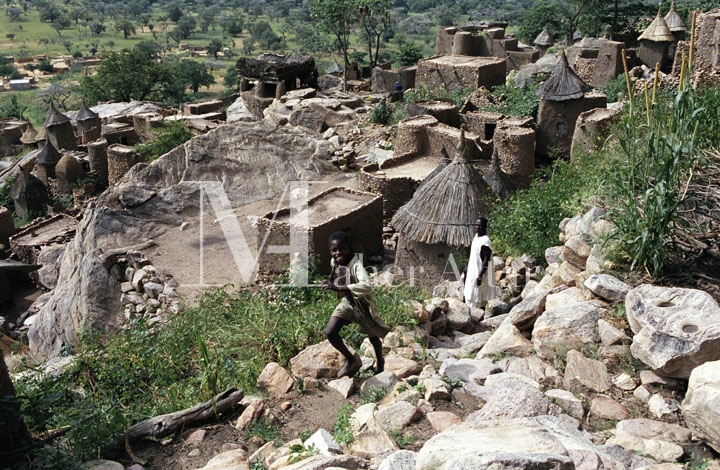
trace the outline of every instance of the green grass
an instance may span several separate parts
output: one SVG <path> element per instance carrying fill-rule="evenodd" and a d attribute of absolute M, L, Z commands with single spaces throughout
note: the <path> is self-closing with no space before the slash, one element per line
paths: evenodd
<path fill-rule="evenodd" d="M 348 404 L 345 404 L 341 406 L 336 415 L 336 419 L 334 427 L 334 437 L 337 442 L 342 445 L 347 445 L 352 442 L 354 438 L 350 424 L 350 419 L 354 411 L 352 405 Z"/>
<path fill-rule="evenodd" d="M 29 428 L 36 433 L 69 425 L 68 444 L 72 456 L 79 460 L 114 454 L 118 449 L 123 431 L 140 420 L 190 407 L 216 392 L 232 387 L 253 391 L 260 372 L 268 362 L 275 361 L 287 366 L 289 359 L 309 345 L 323 341 L 326 323 L 337 301 L 330 293 L 316 289 L 284 288 L 274 291 L 265 290 L 254 293 L 246 289 L 233 291 L 227 288 L 209 292 L 202 297 L 198 306 L 172 317 L 169 322 L 150 325 L 142 318 L 135 319 L 117 334 L 84 334 L 77 348 L 77 362 L 59 378 L 43 377 L 19 380 L 15 383 Z M 418 297 L 419 293 L 403 285 L 376 290 L 376 298 L 381 315 L 389 325 L 414 324 L 411 309 L 404 300 Z M 364 337 L 353 328 L 343 328 L 343 335 L 356 348 Z"/>

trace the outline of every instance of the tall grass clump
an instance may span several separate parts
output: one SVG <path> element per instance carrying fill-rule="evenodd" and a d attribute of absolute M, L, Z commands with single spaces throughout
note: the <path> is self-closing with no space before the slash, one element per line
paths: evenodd
<path fill-rule="evenodd" d="M 652 91 L 646 86 L 644 90 L 644 103 L 630 100 L 628 111 L 622 120 L 616 135 L 620 152 L 617 171 L 611 181 L 612 192 L 611 197 L 612 208 L 610 217 L 616 228 L 614 235 L 618 243 L 618 254 L 629 262 L 631 269 L 642 268 L 653 277 L 661 276 L 667 257 L 667 243 L 673 239 L 673 226 L 680 208 L 683 203 L 692 168 L 697 160 L 696 142 L 698 131 L 699 116 L 703 111 L 695 99 L 695 93 L 689 83 L 689 67 L 685 60 L 678 87 L 668 93 L 657 93 L 657 73 Z M 632 96 L 632 91 L 628 80 L 628 96 Z"/>
<path fill-rule="evenodd" d="M 583 207 L 583 203 L 602 183 L 602 174 L 601 165 L 590 154 L 578 154 L 570 161 L 558 160 L 548 169 L 537 174 L 529 188 L 518 191 L 494 207 L 490 216 L 490 230 L 494 250 L 508 256 L 515 256 L 525 253 L 540 259 L 544 258 L 545 249 L 558 244 L 559 224 L 564 218 L 573 216 Z"/>
<path fill-rule="evenodd" d="M 75 362 L 58 377 L 36 375 L 20 379 L 15 383 L 27 424 L 33 433 L 68 427 L 66 452 L 73 460 L 82 461 L 103 456 L 112 457 L 120 448 L 122 435 L 127 428 L 143 419 L 187 408 L 231 387 L 254 391 L 258 375 L 268 362 L 274 361 L 286 366 L 291 358 L 307 346 L 323 341 L 325 326 L 337 302 L 334 293 L 311 288 L 269 288 L 256 292 L 246 289 L 232 290 L 228 287 L 206 293 L 195 307 L 165 318 L 164 322 L 152 323 L 143 318 L 135 318 L 120 331 L 110 334 L 86 333 L 74 350 L 69 347 L 65 354 L 75 354 Z M 380 313 L 390 326 L 415 324 L 412 308 L 406 300 L 423 298 L 423 294 L 404 285 L 377 288 L 376 299 Z M 353 328 L 344 328 L 343 333 L 348 341 L 357 347 L 362 338 Z"/>

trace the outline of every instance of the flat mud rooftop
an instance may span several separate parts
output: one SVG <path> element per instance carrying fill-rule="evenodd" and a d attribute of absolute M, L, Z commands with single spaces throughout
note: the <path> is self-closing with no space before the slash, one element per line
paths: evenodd
<path fill-rule="evenodd" d="M 309 226 L 314 227 L 322 224 L 332 219 L 343 216 L 355 211 L 358 207 L 373 201 L 373 196 L 346 191 L 341 188 L 336 188 L 334 190 L 324 193 L 309 201 L 307 209 L 303 210 L 296 214 L 293 214 L 293 218 L 307 216 Z M 275 222 L 290 223 L 291 219 L 290 215 L 285 210 L 276 216 Z"/>
<path fill-rule="evenodd" d="M 369 173 L 373 175 L 380 176 L 384 175 L 387 178 L 409 178 L 420 181 L 426 178 L 441 162 L 441 158 L 433 155 L 424 155 L 404 162 L 393 165 L 388 161 L 385 162 L 390 165 Z"/>

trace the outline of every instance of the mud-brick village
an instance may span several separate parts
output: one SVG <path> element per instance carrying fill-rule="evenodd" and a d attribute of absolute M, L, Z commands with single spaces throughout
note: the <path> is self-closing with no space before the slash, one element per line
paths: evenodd
<path fill-rule="evenodd" d="M 377 62 L 372 68 L 346 57 L 327 71 L 312 54 L 246 54 L 231 61 L 237 85 L 230 94 L 175 106 L 152 100 L 82 101 L 75 110 L 49 99 L 43 124 L 19 116 L 0 119 L 0 469 L 456 470 L 460 469 L 619 470 L 720 469 L 720 10 L 678 5 L 652 2 L 634 37 L 608 30 L 589 38 L 579 29 L 562 37 L 551 24 L 525 45 L 511 21 L 476 21 L 437 28 L 433 56 L 415 58 L 410 65 Z M 23 77 L 4 81 L 0 96 L 37 86 L 36 59 L 5 58 Z M 84 64 L 87 76 L 102 76 L 103 54 Z"/>

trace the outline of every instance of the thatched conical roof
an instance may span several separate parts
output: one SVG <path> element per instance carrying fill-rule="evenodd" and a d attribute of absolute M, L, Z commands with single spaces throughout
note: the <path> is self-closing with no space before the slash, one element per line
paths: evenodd
<path fill-rule="evenodd" d="M 98 119 L 99 117 L 98 113 L 95 112 L 88 108 L 84 102 L 83 102 L 77 114 L 76 118 L 78 122 L 81 122 L 93 119 Z"/>
<path fill-rule="evenodd" d="M 550 34 L 548 30 L 547 25 L 540 34 L 536 38 L 533 43 L 539 46 L 552 46 L 555 42 L 553 38 Z"/>
<path fill-rule="evenodd" d="M 36 160 L 36 164 L 51 165 L 56 165 L 62 156 L 54 146 L 48 139 L 45 145 L 39 154 Z"/>
<path fill-rule="evenodd" d="M 18 175 L 17 179 L 13 187 L 11 197 L 16 201 L 29 201 L 46 200 L 48 197 L 47 187 L 37 178 L 28 172 L 20 171 Z"/>
<path fill-rule="evenodd" d="M 675 37 L 674 37 L 661 13 L 661 4 L 655 18 L 642 34 L 638 38 L 638 40 L 648 40 L 654 42 L 671 42 L 675 41 Z"/>
<path fill-rule="evenodd" d="M 676 4 L 675 0 L 673 0 L 669 12 L 665 15 L 664 19 L 668 27 L 671 32 L 683 32 L 687 31 L 686 25 L 682 18 L 679 14 L 676 9 Z"/>
<path fill-rule="evenodd" d="M 23 134 L 20 139 L 21 143 L 28 145 L 37 143 L 45 139 L 43 138 L 39 138 L 38 136 L 39 132 L 34 128 L 29 121 L 25 130 Z"/>
<path fill-rule="evenodd" d="M 67 116 L 56 109 L 51 102 L 46 119 L 44 123 L 44 127 L 49 127 L 65 123 L 71 121 Z"/>
<path fill-rule="evenodd" d="M 487 199 L 490 191 L 480 175 L 470 162 L 469 153 L 470 149 L 465 141 L 464 131 L 462 131 L 457 152 L 452 162 L 416 190 L 411 200 L 399 209 L 392 220 L 393 227 L 413 241 L 429 244 L 446 244 L 452 246 L 469 246 L 475 234 L 474 224 L 479 216 L 488 214 Z"/>
<path fill-rule="evenodd" d="M 536 94 L 542 99 L 552 101 L 562 101 L 581 98 L 585 92 L 590 91 L 591 87 L 580 78 L 569 65 L 565 52 L 563 50 L 560 58 L 561 60 L 560 65 L 552 75 L 541 85 Z"/>
<path fill-rule="evenodd" d="M 492 158 L 490 166 L 483 176 L 484 181 L 486 181 L 495 194 L 502 200 L 509 196 L 516 189 L 510 178 L 500 167 L 498 151 L 496 145 L 493 150 Z"/>

